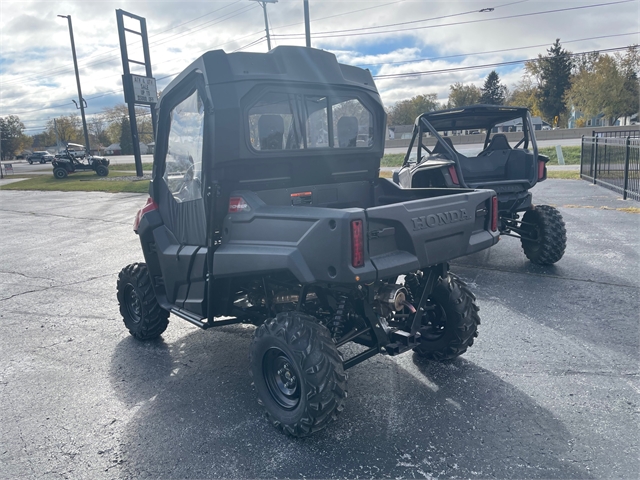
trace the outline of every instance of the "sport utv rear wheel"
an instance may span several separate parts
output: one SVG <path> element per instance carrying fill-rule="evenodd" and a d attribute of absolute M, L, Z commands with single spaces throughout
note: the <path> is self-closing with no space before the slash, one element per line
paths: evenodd
<path fill-rule="evenodd" d="M 479 309 L 475 302 L 475 297 L 463 281 L 450 273 L 446 278 L 440 280 L 429 299 L 425 314 L 422 321 L 420 343 L 414 350 L 420 355 L 430 360 L 439 361 L 445 361 L 452 360 L 466 352 L 467 348 L 472 346 L 477 335 L 477 328 L 480 323 L 480 319 L 478 313 Z"/>
<path fill-rule="evenodd" d="M 566 229 L 565 224 L 560 213 L 556 208 L 545 205 L 536 205 L 533 210 L 528 210 L 524 215 L 522 219 L 522 228 L 527 234 L 521 236 L 521 244 L 527 258 L 533 263 L 540 265 L 550 265 L 555 263 L 563 257 L 566 246 Z"/>
<path fill-rule="evenodd" d="M 63 179 L 67 177 L 68 173 L 66 169 L 61 167 L 58 167 L 53 170 L 53 174 L 56 179 Z"/>
<path fill-rule="evenodd" d="M 315 318 L 298 312 L 283 312 L 268 320 L 256 330 L 250 353 L 250 369 L 259 402 L 265 409 L 269 421 L 282 432 L 297 437 L 307 436 L 323 428 L 336 418 L 337 414 L 343 410 L 347 392 L 347 375 L 344 371 L 341 356 L 336 347 L 327 328 L 318 324 Z"/>
<path fill-rule="evenodd" d="M 167 329 L 169 312 L 161 308 L 157 301 L 151 285 L 151 279 L 146 264 L 142 263 L 134 263 L 123 268 L 119 275 L 117 283 L 117 296 L 120 307 L 120 311 L 126 327 L 133 336 L 140 340 L 150 340 L 158 337 Z"/>

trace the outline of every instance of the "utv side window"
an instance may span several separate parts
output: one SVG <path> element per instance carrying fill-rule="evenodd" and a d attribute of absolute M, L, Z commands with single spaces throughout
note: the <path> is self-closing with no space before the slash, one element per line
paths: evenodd
<path fill-rule="evenodd" d="M 363 147 L 370 147 L 373 143 L 373 116 L 364 106 L 359 100 L 351 98 L 332 98 L 332 104 L 334 146 L 338 148 Z"/>
<path fill-rule="evenodd" d="M 201 198 L 202 156 L 204 117 L 204 105 L 196 90 L 192 95 L 179 104 L 172 110 L 164 179 L 175 199 L 179 202 L 191 201 Z"/>
<path fill-rule="evenodd" d="M 299 132 L 294 121 L 294 110 L 295 100 L 292 95 L 270 92 L 262 96 L 249 110 L 250 143 L 255 150 L 269 150 L 298 149 L 303 147 Z"/>
<path fill-rule="evenodd" d="M 306 130 L 308 148 L 320 148 L 329 147 L 327 97 L 325 96 L 305 96 L 305 105 L 307 113 Z"/>

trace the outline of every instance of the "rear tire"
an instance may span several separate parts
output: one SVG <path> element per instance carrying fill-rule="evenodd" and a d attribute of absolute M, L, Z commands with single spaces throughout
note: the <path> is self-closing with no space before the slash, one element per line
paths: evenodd
<path fill-rule="evenodd" d="M 566 229 L 565 224 L 560 213 L 556 208 L 546 205 L 537 205 L 531 210 L 526 211 L 522 219 L 523 224 L 522 226 L 523 230 L 528 231 L 531 238 L 537 238 L 538 241 L 527 239 L 521 235 L 521 245 L 526 256 L 532 263 L 540 265 L 550 265 L 556 263 L 563 257 L 566 247 Z"/>
<path fill-rule="evenodd" d="M 33 163 L 33 161 L 32 160 L 28 160 L 28 162 L 31 166 Z"/>
<path fill-rule="evenodd" d="M 258 401 L 264 408 L 270 423 L 282 432 L 295 437 L 307 436 L 327 426 L 343 410 L 347 392 L 347 375 L 344 371 L 341 356 L 336 347 L 327 328 L 318 324 L 314 317 L 297 312 L 281 312 L 274 319 L 269 319 L 256 330 L 250 353 L 250 371 L 258 397 Z"/>
<path fill-rule="evenodd" d="M 429 309 L 425 313 L 420 330 L 420 344 L 413 350 L 421 356 L 433 361 L 447 361 L 452 360 L 465 353 L 468 347 L 472 346 L 477 335 L 477 328 L 480 323 L 480 319 L 478 314 L 479 308 L 475 302 L 475 297 L 463 281 L 450 273 L 446 278 L 440 279 L 429 299 Z"/>
<path fill-rule="evenodd" d="M 143 341 L 157 338 L 167 329 L 169 312 L 161 308 L 157 301 L 151 283 L 151 278 L 145 263 L 135 263 L 122 268 L 117 281 L 117 296 L 120 307 L 120 312 L 123 318 L 125 325 L 131 334 L 136 338 Z"/>
<path fill-rule="evenodd" d="M 98 165 L 96 168 L 96 172 L 98 176 L 104 177 L 108 176 L 109 172 L 108 168 L 106 166 L 102 165 Z"/>
<path fill-rule="evenodd" d="M 53 173 L 53 174 L 56 179 L 63 179 L 67 177 L 68 173 L 66 169 L 61 167 L 54 168 Z"/>

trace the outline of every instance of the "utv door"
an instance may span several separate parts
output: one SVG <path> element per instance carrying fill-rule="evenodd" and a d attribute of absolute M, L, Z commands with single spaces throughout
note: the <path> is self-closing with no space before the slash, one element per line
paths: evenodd
<path fill-rule="evenodd" d="M 182 88 L 173 89 L 169 98 L 163 98 L 160 108 L 153 185 L 153 195 L 158 207 L 164 225 L 154 230 L 154 239 L 168 303 L 202 317 L 206 317 L 206 227 L 205 203 L 203 197 L 203 153 L 206 149 L 205 140 L 205 105 L 204 82 L 201 74 L 195 72 L 183 80 Z"/>

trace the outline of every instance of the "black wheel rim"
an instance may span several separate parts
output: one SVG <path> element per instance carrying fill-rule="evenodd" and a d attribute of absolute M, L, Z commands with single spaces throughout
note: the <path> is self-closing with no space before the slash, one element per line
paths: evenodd
<path fill-rule="evenodd" d="M 142 313 L 142 309 L 140 300 L 134 286 L 130 284 L 127 284 L 124 291 L 124 297 L 127 311 L 131 319 L 134 323 L 138 323 L 141 321 Z"/>
<path fill-rule="evenodd" d="M 431 341 L 436 341 L 444 335 L 446 330 L 447 316 L 442 306 L 438 304 L 432 304 L 425 314 L 425 318 L 423 320 L 423 324 L 420 332 L 422 340 Z"/>
<path fill-rule="evenodd" d="M 65 174 L 63 173 L 65 172 L 60 171 L 56 172 L 56 176 L 59 178 L 64 178 Z"/>
<path fill-rule="evenodd" d="M 292 410 L 300 403 L 300 383 L 293 367 L 293 363 L 285 353 L 280 349 L 276 347 L 272 347 L 263 355 L 263 375 L 268 389 L 273 399 L 277 402 L 279 406 L 287 410 Z"/>

